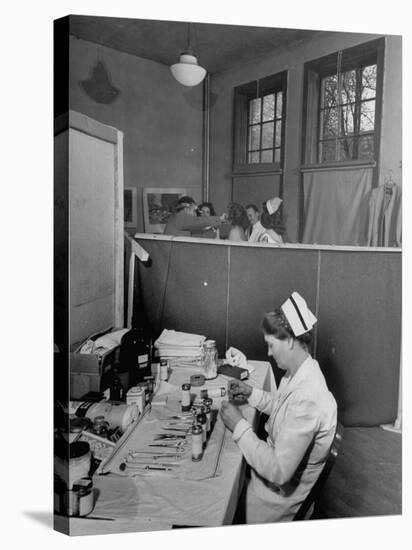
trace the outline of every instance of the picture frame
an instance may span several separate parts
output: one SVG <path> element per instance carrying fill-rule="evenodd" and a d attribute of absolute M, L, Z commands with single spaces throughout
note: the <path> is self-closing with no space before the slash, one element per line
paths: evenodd
<path fill-rule="evenodd" d="M 137 227 L 137 188 L 124 188 L 124 227 Z"/>
<path fill-rule="evenodd" d="M 143 204 L 144 226 L 144 231 L 148 233 L 163 233 L 164 231 L 167 219 L 172 213 L 173 209 L 180 197 L 186 195 L 187 191 L 183 188 L 163 188 L 151 187 L 143 189 Z"/>

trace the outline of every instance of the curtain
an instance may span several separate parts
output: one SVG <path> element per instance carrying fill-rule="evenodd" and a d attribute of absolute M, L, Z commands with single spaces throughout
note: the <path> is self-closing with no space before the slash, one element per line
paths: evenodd
<path fill-rule="evenodd" d="M 363 168 L 350 170 L 336 170 L 305 172 L 303 177 L 304 199 L 304 226 L 302 242 L 309 244 L 320 244 L 358 246 L 366 245 L 366 229 L 368 214 L 370 192 L 372 188 L 372 168 Z"/>

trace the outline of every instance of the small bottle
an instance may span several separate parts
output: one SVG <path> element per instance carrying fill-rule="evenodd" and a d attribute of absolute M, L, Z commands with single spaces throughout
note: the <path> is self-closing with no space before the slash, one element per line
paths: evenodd
<path fill-rule="evenodd" d="M 123 385 L 122 385 L 118 376 L 114 376 L 112 382 L 110 386 L 110 400 L 115 401 L 122 401 L 124 398 L 124 390 Z"/>
<path fill-rule="evenodd" d="M 209 436 L 211 431 L 211 409 L 209 405 L 205 405 L 206 424 L 206 428 L 207 436 Z"/>
<path fill-rule="evenodd" d="M 144 380 L 148 385 L 148 390 L 151 398 L 154 388 L 154 376 L 150 375 L 145 377 Z"/>
<path fill-rule="evenodd" d="M 186 412 L 190 411 L 191 405 L 191 394 L 190 396 L 191 384 L 189 383 L 184 383 L 182 386 L 181 406 L 182 412 Z"/>
<path fill-rule="evenodd" d="M 207 418 L 205 412 L 204 413 L 203 410 L 196 416 L 197 423 L 201 425 L 202 429 L 202 446 L 204 450 L 206 448 L 207 436 Z"/>
<path fill-rule="evenodd" d="M 202 437 L 203 432 L 202 428 L 198 423 L 194 423 L 192 427 L 192 461 L 200 461 L 203 456 L 203 435 Z"/>
<path fill-rule="evenodd" d="M 168 375 L 169 365 L 168 361 L 163 359 L 163 360 L 160 361 L 160 379 L 163 381 L 167 381 L 168 379 Z"/>

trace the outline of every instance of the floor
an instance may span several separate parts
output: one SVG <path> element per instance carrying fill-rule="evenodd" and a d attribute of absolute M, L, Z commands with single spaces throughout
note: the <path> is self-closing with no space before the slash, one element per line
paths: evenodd
<path fill-rule="evenodd" d="M 326 518 L 361 517 L 366 516 L 396 515 L 402 513 L 402 438 L 401 434 L 388 431 L 378 427 L 370 428 L 344 428 L 342 445 L 332 471 L 324 488 L 320 505 L 321 517 Z"/>

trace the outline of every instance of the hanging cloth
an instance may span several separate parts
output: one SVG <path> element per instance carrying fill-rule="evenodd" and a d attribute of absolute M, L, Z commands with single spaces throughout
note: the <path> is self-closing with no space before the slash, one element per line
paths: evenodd
<path fill-rule="evenodd" d="M 302 242 L 309 244 L 319 244 L 357 246 L 365 246 L 365 227 L 367 222 L 368 204 L 368 199 L 372 186 L 372 168 L 363 168 L 350 170 L 334 170 L 306 172 L 303 177 L 304 199 L 304 226 Z"/>
<path fill-rule="evenodd" d="M 402 238 L 401 203 L 401 188 L 395 184 L 382 184 L 371 191 L 369 203 L 369 210 L 367 240 L 367 246 L 373 246 L 400 247 Z"/>

